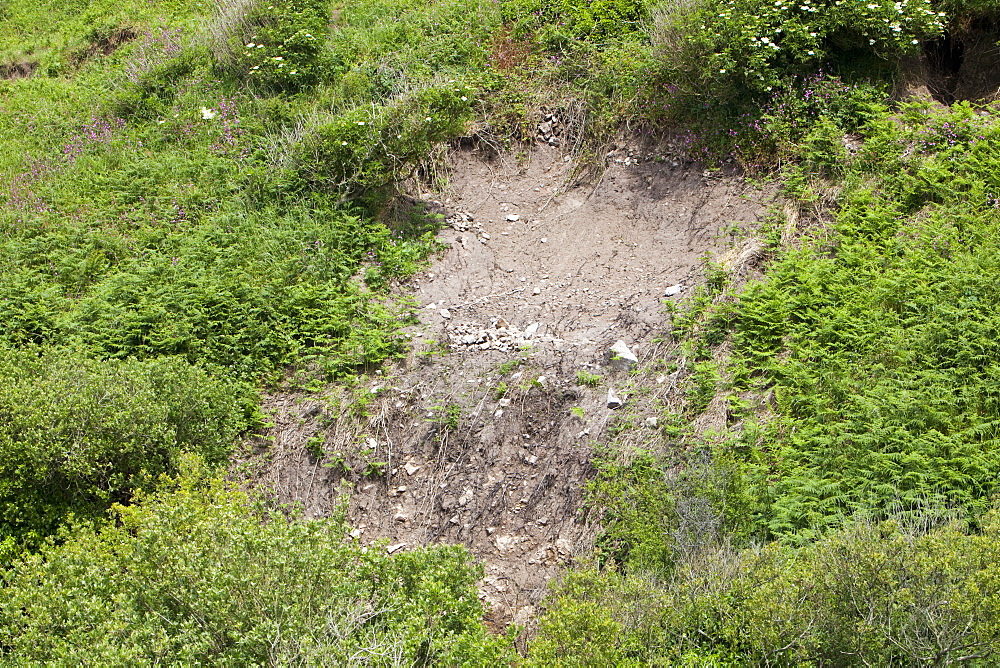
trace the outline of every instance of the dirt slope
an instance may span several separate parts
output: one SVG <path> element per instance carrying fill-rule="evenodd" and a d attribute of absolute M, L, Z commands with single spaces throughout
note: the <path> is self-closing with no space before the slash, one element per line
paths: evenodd
<path fill-rule="evenodd" d="M 450 184 L 446 192 L 423 197 L 440 200 L 453 221 L 439 236 L 450 248 L 406 289 L 419 301 L 421 325 L 410 329 L 415 348 L 409 359 L 363 386 L 324 403 L 283 394 L 268 401 L 275 425 L 255 459 L 258 480 L 276 491 L 282 501 L 302 503 L 308 517 L 329 515 L 342 491 L 350 491 L 349 517 L 361 542 L 388 539 L 390 552 L 435 542 L 466 544 L 485 562 L 483 589 L 497 624 L 529 622 L 550 578 L 590 545 L 597 528 L 582 505 L 582 484 L 590 477 L 592 448 L 627 410 L 608 408 L 609 389 L 637 420 L 664 400 L 677 383 L 662 384 L 658 392 L 637 393 L 634 378 L 622 362 L 612 362 L 608 349 L 620 339 L 639 357 L 638 368 L 651 369 L 659 353 L 654 342 L 668 326 L 662 302 L 669 286 L 684 285 L 676 300 L 700 280 L 701 256 L 716 247 L 717 235 L 734 222 L 752 223 L 762 214 L 769 196 L 735 177 L 709 176 L 680 162 L 637 159 L 624 149 L 608 156 L 609 167 L 598 183 L 564 189 L 572 165 L 555 149 L 543 146 L 520 164 L 511 158 L 488 160 L 469 148 L 451 156 Z M 578 373 L 594 374 L 591 385 L 579 383 Z M 366 410 L 350 409 L 360 400 Z"/>

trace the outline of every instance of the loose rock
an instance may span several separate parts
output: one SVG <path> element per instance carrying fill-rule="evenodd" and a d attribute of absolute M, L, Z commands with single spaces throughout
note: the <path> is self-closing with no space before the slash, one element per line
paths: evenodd
<path fill-rule="evenodd" d="M 609 388 L 607 399 L 607 407 L 610 409 L 618 409 L 624 405 L 624 400 L 616 395 L 613 389 Z"/>
<path fill-rule="evenodd" d="M 624 341 L 619 340 L 609 349 L 612 357 L 611 361 L 615 367 L 626 371 L 630 369 L 638 363 L 638 359 L 634 353 L 627 346 Z"/>

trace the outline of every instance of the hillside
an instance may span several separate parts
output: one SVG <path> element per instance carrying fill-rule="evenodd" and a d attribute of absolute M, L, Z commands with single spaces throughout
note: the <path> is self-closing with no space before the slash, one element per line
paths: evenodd
<path fill-rule="evenodd" d="M 773 3 L 754 0 L 443 0 L 52 1 L 0 0 L 0 563 L 0 658 L 5 663 L 431 665 L 990 665 L 1000 647 L 997 518 L 1000 405 L 998 327 L 1000 4 L 982 0 Z"/>

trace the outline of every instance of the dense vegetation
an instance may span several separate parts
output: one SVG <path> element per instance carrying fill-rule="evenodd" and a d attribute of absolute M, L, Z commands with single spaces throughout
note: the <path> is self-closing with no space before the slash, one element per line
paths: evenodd
<path fill-rule="evenodd" d="M 707 286 L 674 315 L 673 332 L 692 368 L 687 411 L 665 417 L 661 444 L 651 451 L 624 454 L 608 443 L 590 492 L 607 512 L 595 559 L 554 588 L 527 660 L 543 664 L 903 664 L 989 661 L 998 650 L 995 502 L 1000 414 L 997 284 L 1000 128 L 991 106 L 894 98 L 902 64 L 974 30 L 1000 40 L 1000 9 L 993 0 L 823 1 L 670 0 L 385 0 L 51 1 L 0 0 L 0 175 L 7 198 L 0 207 L 0 559 L 6 571 L 0 614 L 0 658 L 23 662 L 494 664 L 512 660 L 512 641 L 486 632 L 474 586 L 478 572 L 462 549 L 425 549 L 391 557 L 352 545 L 341 520 L 305 521 L 228 488 L 216 478 L 242 434 L 260 424 L 257 391 L 280 381 L 307 388 L 367 371 L 403 349 L 396 331 L 408 308 L 390 290 L 433 252 L 434 219 L 391 200 L 407 179 L 432 180 L 442 143 L 464 135 L 501 149 L 529 136 L 541 109 L 560 109 L 582 165 L 626 128 L 681 145 L 690 158 L 780 180 L 788 206 L 756 233 L 767 242 L 766 278 L 746 285 L 713 268 Z M 718 391 L 728 395 L 731 428 L 722 435 L 696 435 L 687 425 Z"/>

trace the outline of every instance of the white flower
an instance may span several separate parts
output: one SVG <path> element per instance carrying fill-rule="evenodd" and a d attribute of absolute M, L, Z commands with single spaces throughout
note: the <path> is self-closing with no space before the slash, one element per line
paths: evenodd
<path fill-rule="evenodd" d="M 158 120 L 158 124 L 162 124 L 161 125 L 165 123 L 165 120 L 161 119 L 162 120 Z"/>
<path fill-rule="evenodd" d="M 811 50 L 806 53 L 811 56 L 815 55 L 815 52 Z"/>
<path fill-rule="evenodd" d="M 426 117 L 426 119 L 425 120 L 429 122 L 430 121 L 433 119 L 430 117 Z"/>
<path fill-rule="evenodd" d="M 279 56 L 274 56 L 276 57 L 272 57 L 272 59 L 278 61 L 282 61 L 283 59 L 283 57 Z"/>
<path fill-rule="evenodd" d="M 869 42 L 870 45 L 874 45 L 875 44 L 875 40 L 874 39 L 870 39 Z"/>
<path fill-rule="evenodd" d="M 726 73 L 726 69 L 720 69 L 719 72 L 720 74 L 724 74 Z"/>
<path fill-rule="evenodd" d="M 204 107 L 200 108 L 202 119 L 207 120 L 211 120 L 217 117 L 217 112 L 211 109 Z"/>
<path fill-rule="evenodd" d="M 259 49 L 260 48 L 264 48 L 264 46 L 263 44 L 259 44 L 255 47 Z"/>
<path fill-rule="evenodd" d="M 364 121 L 360 121 L 356 123 L 358 124 L 356 125 L 362 126 L 366 125 Z"/>
<path fill-rule="evenodd" d="M 342 146 L 347 146 L 348 144 L 348 142 L 346 141 L 342 141 Z"/>
<path fill-rule="evenodd" d="M 250 49 L 255 47 L 255 44 L 252 42 L 246 44 L 246 48 Z"/>
<path fill-rule="evenodd" d="M 913 39 L 912 42 L 912 44 L 916 45 L 919 44 L 919 40 L 915 39 Z"/>
<path fill-rule="evenodd" d="M 463 102 L 468 100 L 469 99 L 465 96 L 462 96 L 461 99 Z"/>

